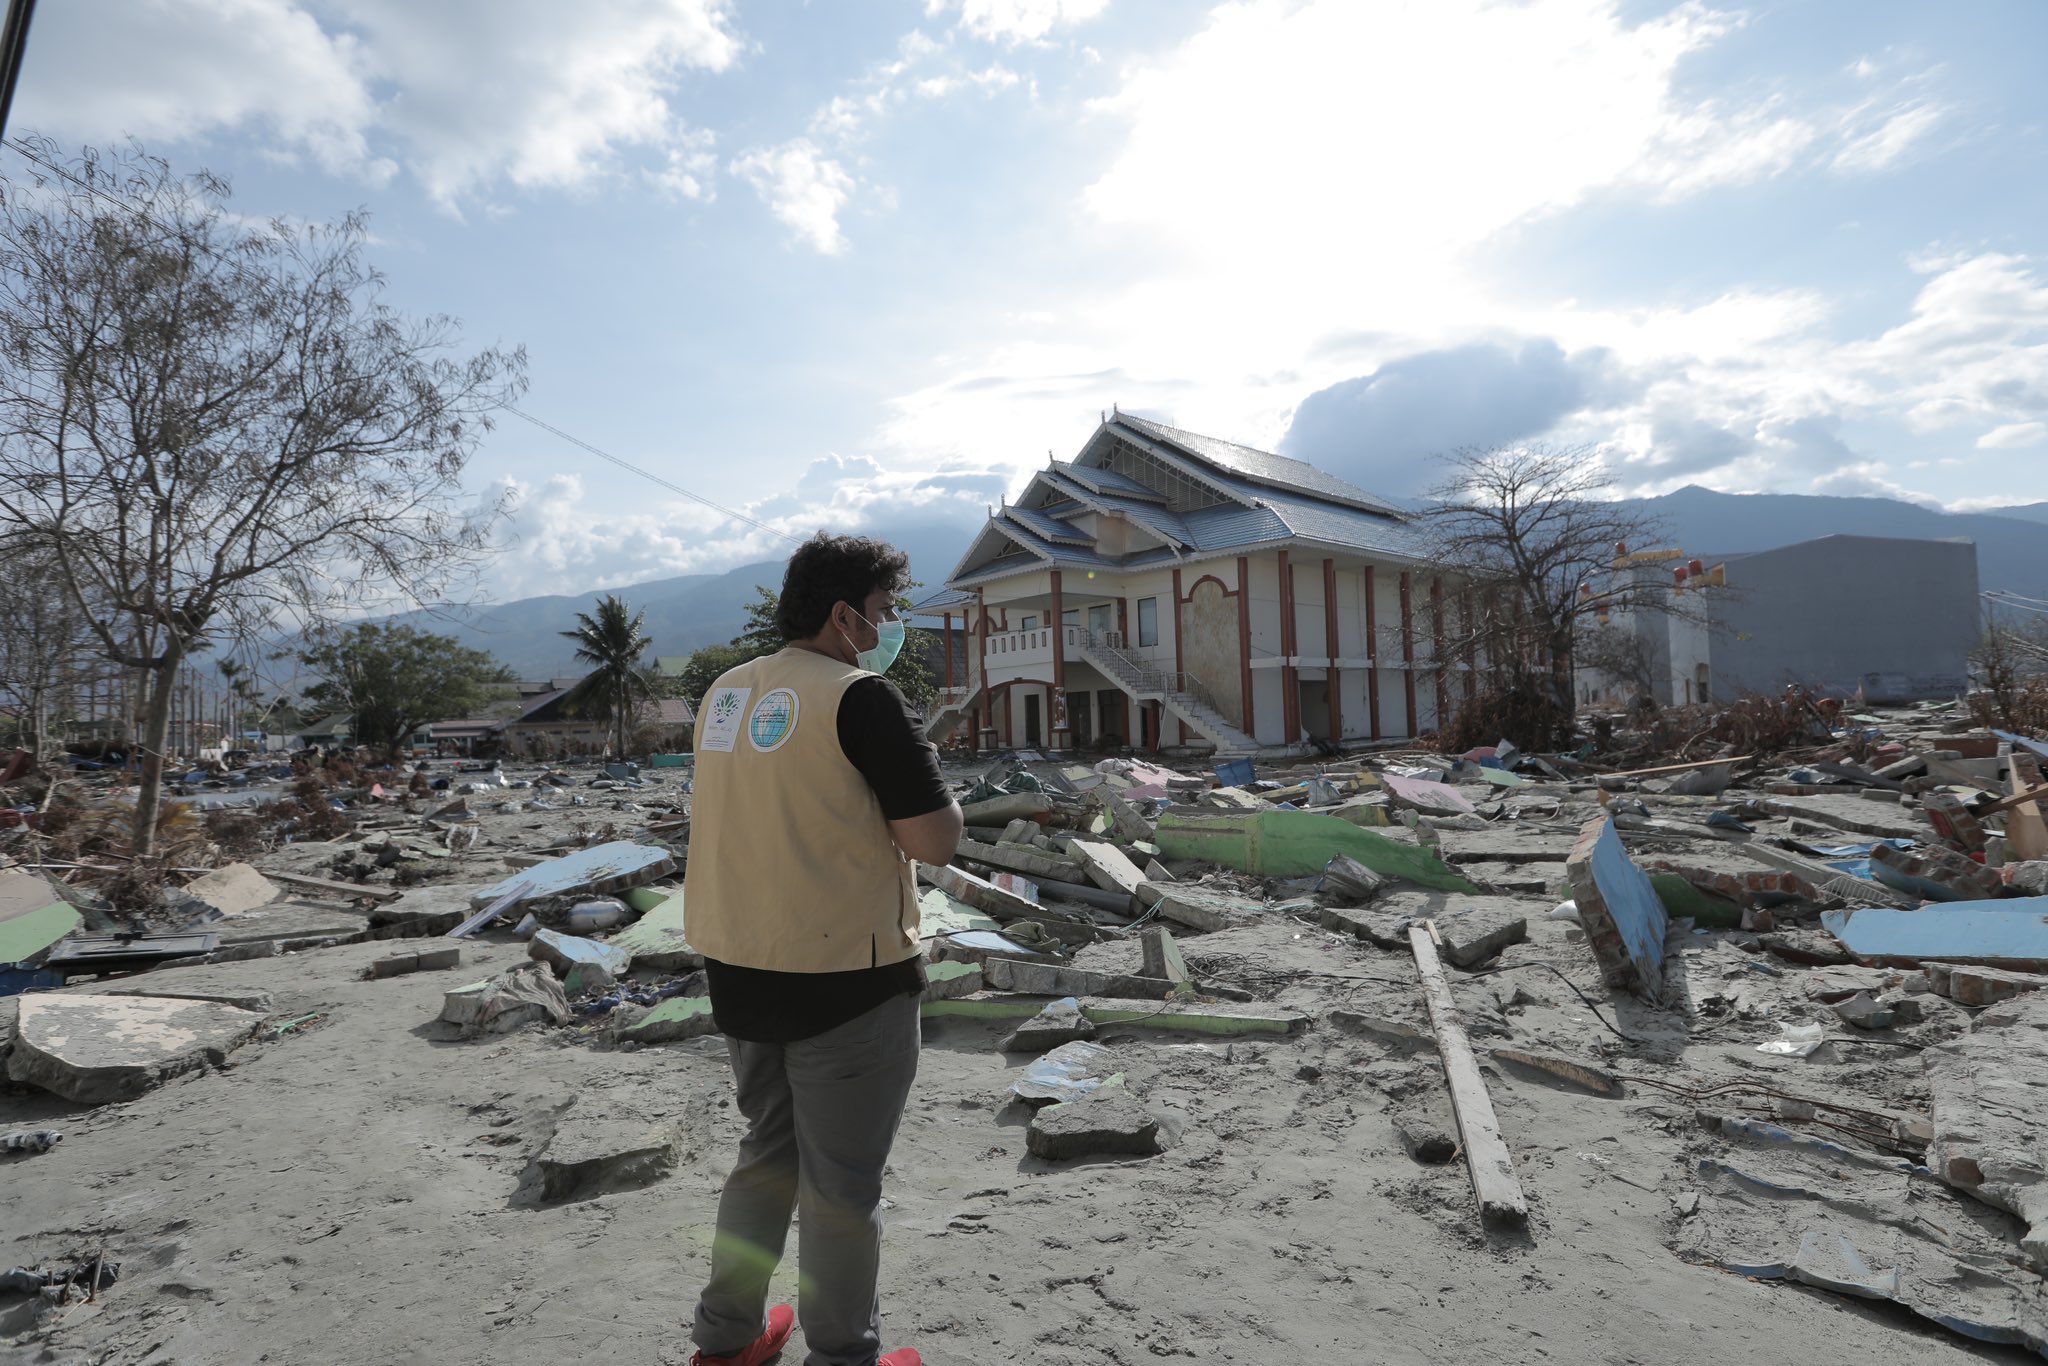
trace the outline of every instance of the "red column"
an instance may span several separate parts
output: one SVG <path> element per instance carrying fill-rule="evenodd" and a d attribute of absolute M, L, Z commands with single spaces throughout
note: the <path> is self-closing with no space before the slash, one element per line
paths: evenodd
<path fill-rule="evenodd" d="M 1363 585 L 1365 597 L 1365 617 L 1368 701 L 1371 739 L 1381 739 L 1380 702 L 1380 672 L 1377 662 L 1377 641 L 1376 582 L 1375 567 L 1369 564 L 1363 569 Z"/>
<path fill-rule="evenodd" d="M 952 626 L 952 615 L 949 611 L 943 615 L 944 624 L 943 641 L 944 667 L 944 687 L 950 689 L 954 686 Z"/>
<path fill-rule="evenodd" d="M 978 752 L 985 726 L 990 744 L 994 744 L 993 712 L 994 696 L 987 675 L 987 637 L 989 633 L 989 621 L 984 588 L 976 588 L 976 599 L 978 620 L 978 644 L 980 703 L 976 711 L 976 730 L 973 745 L 974 752 Z"/>
<path fill-rule="evenodd" d="M 1050 574 L 1053 657 L 1053 681 L 1048 693 L 1048 722 L 1050 747 L 1055 753 L 1068 748 L 1067 738 L 1070 731 L 1065 710 L 1064 631 L 1061 570 L 1053 569 Z"/>
<path fill-rule="evenodd" d="M 1404 667 L 1404 688 L 1407 711 L 1406 722 L 1410 736 L 1419 733 L 1414 669 L 1415 661 L 1415 645 L 1412 617 L 1412 574 L 1404 569 L 1399 577 L 1399 599 Z"/>
<path fill-rule="evenodd" d="M 1326 672 L 1329 714 L 1330 738 L 1333 742 L 1341 741 L 1343 734 L 1342 716 L 1341 677 L 1336 661 L 1339 655 L 1339 643 L 1336 570 L 1334 560 L 1326 557 L 1323 561 L 1324 579 L 1326 652 L 1329 661 Z"/>
<path fill-rule="evenodd" d="M 1281 549 L 1277 554 L 1281 619 L 1281 652 L 1283 659 L 1281 670 L 1283 742 L 1292 745 L 1299 737 L 1299 692 L 1296 667 L 1293 661 L 1296 654 L 1296 610 L 1292 568 L 1288 551 Z"/>
<path fill-rule="evenodd" d="M 1174 661 L 1177 687 L 1181 684 L 1185 670 L 1183 642 L 1182 577 L 1181 568 L 1177 564 L 1171 572 L 1172 612 L 1172 627 L 1174 638 Z M 1180 745 L 1186 745 L 1188 736 L 1185 720 L 1176 717 Z"/>
<path fill-rule="evenodd" d="M 1247 735 L 1255 735 L 1254 701 L 1251 662 L 1251 642 L 1248 575 L 1248 557 L 1240 556 L 1237 561 L 1238 581 L 1243 729 Z"/>

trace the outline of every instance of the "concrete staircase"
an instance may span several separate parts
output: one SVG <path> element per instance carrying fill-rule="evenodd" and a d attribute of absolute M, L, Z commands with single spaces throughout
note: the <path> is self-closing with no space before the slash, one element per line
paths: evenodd
<path fill-rule="evenodd" d="M 1257 740 L 1231 724 L 1196 680 L 1185 674 L 1177 676 L 1157 669 L 1091 633 L 1085 636 L 1078 650 L 1082 659 L 1112 680 L 1133 699 L 1142 702 L 1157 701 L 1212 744 L 1218 758 L 1249 757 L 1261 751 Z"/>
<path fill-rule="evenodd" d="M 950 738 L 967 717 L 981 695 L 981 686 L 978 682 L 968 687 L 946 690 L 940 694 L 926 728 L 927 738 L 937 745 Z"/>

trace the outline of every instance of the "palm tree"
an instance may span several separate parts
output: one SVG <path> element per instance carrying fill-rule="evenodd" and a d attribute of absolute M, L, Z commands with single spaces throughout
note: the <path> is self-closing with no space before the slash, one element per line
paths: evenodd
<path fill-rule="evenodd" d="M 631 613 L 627 602 L 615 595 L 608 595 L 597 603 L 595 614 L 577 613 L 578 629 L 559 633 L 577 642 L 576 659 L 595 666 L 563 699 L 563 711 L 573 715 L 601 715 L 615 724 L 616 756 L 624 760 L 629 721 L 640 702 L 656 696 L 652 681 L 639 665 L 652 643 L 642 629 L 645 612 Z"/>

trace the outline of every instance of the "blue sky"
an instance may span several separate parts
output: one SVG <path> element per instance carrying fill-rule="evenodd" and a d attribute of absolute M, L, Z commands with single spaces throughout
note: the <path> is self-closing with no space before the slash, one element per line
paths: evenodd
<path fill-rule="evenodd" d="M 73 143 L 132 135 L 176 164 L 231 174 L 240 213 L 320 218 L 366 207 L 393 303 L 457 315 L 473 341 L 526 344 L 533 364 L 525 409 L 611 452 L 787 530 L 972 527 L 1051 452 L 1071 456 L 1109 404 L 1302 457 L 1390 495 L 1433 484 L 1432 453 L 1538 438 L 1588 447 L 1628 492 L 1677 488 L 1883 494 L 1967 508 L 2048 498 L 2048 98 L 2032 66 L 2048 47 L 2048 9 L 2029 0 L 1956 6 L 1318 0 L 1213 5 L 1159 0 L 433 0 L 97 0 L 39 9 L 13 125 Z M 490 590 L 505 597 L 615 585 L 771 557 L 778 543 L 507 417 L 471 466 L 475 488 L 511 483 L 519 498 Z"/>

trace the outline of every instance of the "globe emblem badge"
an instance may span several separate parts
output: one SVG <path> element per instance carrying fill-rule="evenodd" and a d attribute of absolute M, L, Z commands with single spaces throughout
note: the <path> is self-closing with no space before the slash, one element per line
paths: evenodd
<path fill-rule="evenodd" d="M 755 704 L 746 720 L 749 743 L 759 752 L 774 751 L 789 739 L 795 728 L 798 716 L 798 700 L 794 691 L 784 688 L 770 691 Z"/>

